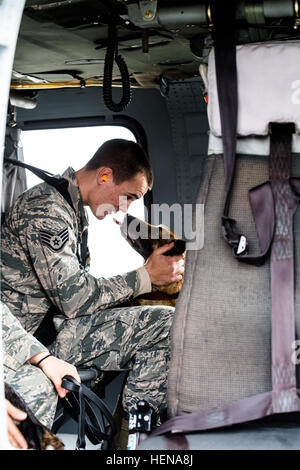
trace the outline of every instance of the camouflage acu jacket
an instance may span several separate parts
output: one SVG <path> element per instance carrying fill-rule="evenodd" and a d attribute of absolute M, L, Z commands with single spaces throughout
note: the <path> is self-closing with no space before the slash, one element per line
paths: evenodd
<path fill-rule="evenodd" d="M 69 181 L 69 191 L 75 211 L 58 191 L 46 183 L 40 184 L 26 191 L 17 199 L 6 218 L 2 228 L 1 266 L 2 284 L 1 298 L 27 331 L 34 333 L 51 305 L 54 304 L 62 314 L 70 318 L 90 314 L 118 304 L 140 293 L 140 278 L 138 270 L 107 279 L 96 279 L 80 266 L 77 255 L 83 231 L 88 223 L 74 171 L 69 167 L 62 176 Z"/>

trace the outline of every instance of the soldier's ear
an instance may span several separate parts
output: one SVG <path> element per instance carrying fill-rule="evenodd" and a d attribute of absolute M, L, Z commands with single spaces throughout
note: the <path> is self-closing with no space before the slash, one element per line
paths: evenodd
<path fill-rule="evenodd" d="M 98 169 L 97 176 L 97 183 L 100 185 L 113 180 L 113 174 L 112 169 L 105 167 L 101 167 Z"/>

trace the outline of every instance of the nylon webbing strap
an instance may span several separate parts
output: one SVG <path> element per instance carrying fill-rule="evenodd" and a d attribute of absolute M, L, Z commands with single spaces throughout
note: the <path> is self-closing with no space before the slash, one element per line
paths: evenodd
<path fill-rule="evenodd" d="M 296 367 L 292 360 L 292 345 L 295 340 L 294 284 L 294 252 L 293 229 L 293 219 L 299 200 L 290 185 L 291 157 L 291 143 L 295 125 L 273 123 L 271 127 L 269 169 L 272 188 L 275 205 L 276 221 L 274 237 L 271 250 L 271 285 L 272 307 L 272 372 L 273 394 L 273 411 L 278 413 L 297 409 L 296 378 Z"/>
<path fill-rule="evenodd" d="M 238 91 L 236 57 L 235 24 L 235 2 L 228 2 L 228 9 L 218 8 L 217 1 L 211 4 L 214 24 L 213 34 L 214 38 L 216 75 L 222 135 L 224 162 L 225 186 L 225 199 L 221 221 L 221 230 L 223 238 L 232 249 L 234 257 L 245 263 L 255 265 L 262 265 L 269 256 L 275 224 L 272 200 L 272 192 L 269 182 L 251 189 L 249 196 L 260 246 L 260 253 L 255 255 L 248 255 L 248 244 L 246 236 L 236 231 L 236 220 L 229 216 L 230 206 L 236 163 L 236 142 L 238 107 Z"/>
<path fill-rule="evenodd" d="M 69 193 L 68 192 L 68 181 L 64 178 L 56 178 L 50 173 L 35 167 L 24 163 L 24 162 L 17 160 L 8 158 L 4 158 L 4 163 L 12 164 L 29 170 L 30 171 L 47 183 L 56 188 L 74 210 L 73 204 Z"/>
<path fill-rule="evenodd" d="M 240 240 L 240 236 L 234 232 L 235 220 L 229 217 L 229 209 L 233 182 L 234 178 L 236 161 L 235 155 L 236 151 L 236 137 L 238 105 L 237 90 L 236 48 L 234 19 L 235 9 L 235 2 L 228 2 L 228 8 L 224 9 L 218 8 L 217 2 L 211 2 L 211 10 L 214 23 L 213 35 L 214 43 L 216 76 L 219 105 L 222 136 L 224 161 L 225 183 L 225 200 L 222 217 L 222 234 L 226 241 L 233 249 L 237 250 Z"/>
<path fill-rule="evenodd" d="M 62 387 L 72 392 L 70 395 L 67 395 L 63 402 L 66 407 L 71 413 L 73 417 L 78 423 L 78 427 L 76 447 L 78 449 L 85 449 L 86 445 L 85 434 L 94 445 L 99 444 L 101 441 L 106 440 L 111 442 L 113 437 L 116 433 L 116 427 L 114 419 L 110 411 L 104 402 L 91 390 L 83 384 L 78 382 L 72 376 L 64 376 L 62 382 Z"/>

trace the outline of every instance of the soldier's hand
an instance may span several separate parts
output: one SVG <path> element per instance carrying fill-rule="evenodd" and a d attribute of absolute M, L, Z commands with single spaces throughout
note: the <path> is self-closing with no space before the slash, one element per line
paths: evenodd
<path fill-rule="evenodd" d="M 68 363 L 53 356 L 50 356 L 44 359 L 39 366 L 44 373 L 53 383 L 57 391 L 58 395 L 63 399 L 69 391 L 61 387 L 62 380 L 65 375 L 69 375 L 75 378 L 79 382 L 81 381 L 76 368 L 72 365 Z"/>
<path fill-rule="evenodd" d="M 6 404 L 7 414 L 8 440 L 13 447 L 19 449 L 27 449 L 28 445 L 24 437 L 16 425 L 13 420 L 22 421 L 26 419 L 27 415 L 24 411 L 20 410 L 12 405 L 8 400 L 5 400 Z"/>
<path fill-rule="evenodd" d="M 174 242 L 160 247 L 153 251 L 153 252 L 146 262 L 145 267 L 150 277 L 152 284 L 159 285 L 166 285 L 181 280 L 184 272 L 184 255 L 170 256 L 166 256 L 163 254 L 170 250 L 174 246 Z"/>

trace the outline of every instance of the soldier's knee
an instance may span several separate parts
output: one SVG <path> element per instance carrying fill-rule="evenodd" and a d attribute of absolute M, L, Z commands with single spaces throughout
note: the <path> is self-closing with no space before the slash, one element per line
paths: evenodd
<path fill-rule="evenodd" d="M 168 330 L 171 326 L 173 319 L 175 309 L 173 307 L 165 306 L 148 306 L 142 313 L 142 317 L 148 324 L 150 328 L 152 324 L 156 329 L 160 326 L 163 330 L 167 329 Z"/>

